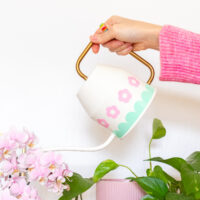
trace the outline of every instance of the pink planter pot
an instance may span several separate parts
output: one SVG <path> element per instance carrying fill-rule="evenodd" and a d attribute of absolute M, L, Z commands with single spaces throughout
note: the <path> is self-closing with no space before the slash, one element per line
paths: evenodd
<path fill-rule="evenodd" d="M 145 193 L 139 186 L 136 182 L 129 182 L 129 180 L 119 179 L 103 179 L 97 183 L 96 188 L 96 200 L 140 200 L 145 194 Z"/>

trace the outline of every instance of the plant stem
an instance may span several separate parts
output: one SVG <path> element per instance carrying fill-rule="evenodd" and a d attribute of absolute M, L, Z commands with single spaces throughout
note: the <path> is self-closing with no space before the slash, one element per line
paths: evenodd
<path fill-rule="evenodd" d="M 80 199 L 83 200 L 82 195 L 81 193 L 80 195 Z"/>
<path fill-rule="evenodd" d="M 119 166 L 126 168 L 137 178 L 138 176 L 127 166 L 119 164 Z"/>
<path fill-rule="evenodd" d="M 151 158 L 151 144 L 153 139 L 152 137 L 149 143 L 149 158 L 150 160 Z M 152 173 L 152 164 L 151 160 L 150 161 L 150 169 Z"/>
<path fill-rule="evenodd" d="M 78 196 L 74 199 L 77 200 L 78 200 Z"/>

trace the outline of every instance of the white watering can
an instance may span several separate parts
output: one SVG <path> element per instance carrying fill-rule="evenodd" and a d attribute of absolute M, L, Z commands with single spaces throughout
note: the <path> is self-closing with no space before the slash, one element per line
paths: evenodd
<path fill-rule="evenodd" d="M 122 69 L 114 67 L 102 65 L 98 65 L 93 71 L 88 78 L 80 69 L 80 64 L 82 60 L 88 52 L 92 46 L 92 43 L 90 42 L 81 54 L 78 59 L 76 65 L 76 69 L 79 75 L 85 80 L 86 80 L 84 84 L 80 89 L 77 95 L 80 102 L 90 117 L 106 129 L 110 130 L 111 134 L 107 140 L 102 144 L 98 146 L 94 147 L 85 148 L 75 147 L 68 147 L 47 149 L 53 151 L 82 151 L 89 152 L 98 151 L 103 149 L 111 143 L 115 137 L 122 138 L 130 132 L 140 119 L 150 105 L 155 95 L 156 91 L 152 86 L 150 86 L 155 74 L 154 69 L 151 64 L 135 53 L 131 51 L 129 54 L 148 67 L 150 71 L 150 76 L 146 84 L 145 82 L 139 80 L 134 76 L 130 73 Z"/>

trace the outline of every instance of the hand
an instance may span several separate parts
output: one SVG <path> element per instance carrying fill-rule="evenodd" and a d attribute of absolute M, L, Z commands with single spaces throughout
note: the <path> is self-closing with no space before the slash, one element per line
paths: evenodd
<path fill-rule="evenodd" d="M 98 53 L 99 52 L 100 44 L 109 49 L 111 52 L 115 52 L 119 55 L 126 55 L 132 51 L 137 51 L 144 50 L 149 48 L 157 50 L 159 50 L 159 35 L 160 31 L 162 28 L 162 26 L 152 24 L 120 17 L 118 16 L 112 16 L 112 17 L 108 19 L 105 23 L 108 29 L 108 31 L 104 32 L 99 28 L 95 33 L 94 35 L 90 36 L 90 40 L 94 43 L 92 47 L 92 49 L 94 53 Z"/>

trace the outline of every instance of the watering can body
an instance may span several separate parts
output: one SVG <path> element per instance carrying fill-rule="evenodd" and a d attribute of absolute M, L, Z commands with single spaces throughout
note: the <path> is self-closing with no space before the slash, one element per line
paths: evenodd
<path fill-rule="evenodd" d="M 151 103 L 154 97 L 156 90 L 150 85 L 139 80 L 129 72 L 117 67 L 110 66 L 104 65 L 97 65 L 79 91 L 77 95 L 81 103 L 88 115 L 100 125 L 107 129 L 118 138 L 122 138 L 123 137 L 130 132 L 130 131 L 137 123 Z"/>
<path fill-rule="evenodd" d="M 81 71 L 80 66 L 81 62 L 92 46 L 91 41 L 86 47 L 79 57 L 76 63 L 76 69 L 78 73 L 85 81 L 83 85 L 80 89 L 77 95 L 80 102 L 89 116 L 93 119 L 100 125 L 109 130 L 111 134 L 106 141 L 102 144 L 98 146 L 85 148 L 77 147 L 62 147 L 47 149 L 47 151 L 73 151 L 90 152 L 102 150 L 112 142 L 114 138 L 122 138 L 129 133 L 141 118 L 147 109 L 150 105 L 156 93 L 156 89 L 150 85 L 154 77 L 154 68 L 144 59 L 134 52 L 130 52 L 129 54 L 136 59 L 146 66 L 150 71 L 150 75 L 147 83 L 143 82 L 127 71 L 116 67 L 103 65 L 98 65 L 88 77 Z"/>

